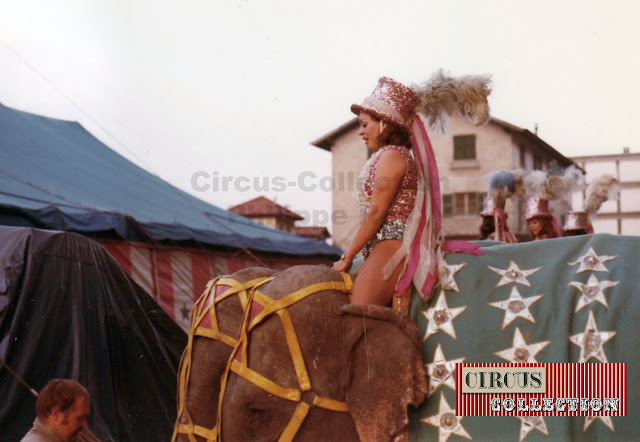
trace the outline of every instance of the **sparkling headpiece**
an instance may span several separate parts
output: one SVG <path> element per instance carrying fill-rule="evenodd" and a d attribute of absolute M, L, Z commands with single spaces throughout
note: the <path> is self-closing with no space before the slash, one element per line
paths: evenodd
<path fill-rule="evenodd" d="M 489 194 L 485 194 L 483 201 L 483 209 L 480 215 L 483 216 L 493 216 L 496 208 L 504 212 L 505 204 L 505 200 L 496 198 Z"/>
<path fill-rule="evenodd" d="M 578 230 L 583 229 L 588 232 L 592 227 L 587 214 L 585 211 L 569 211 L 566 215 L 566 219 L 563 228 L 564 231 Z"/>
<path fill-rule="evenodd" d="M 534 217 L 539 216 L 546 216 L 551 217 L 553 216 L 548 207 L 549 201 L 546 199 L 538 197 L 529 197 L 526 201 L 525 219 L 528 220 Z"/>
<path fill-rule="evenodd" d="M 357 115 L 363 112 L 371 114 L 382 120 L 393 123 L 408 131 L 412 115 L 416 107 L 420 102 L 420 98 L 413 90 L 390 78 L 382 76 L 372 94 L 363 101 L 362 105 L 355 104 L 351 106 L 351 111 Z"/>

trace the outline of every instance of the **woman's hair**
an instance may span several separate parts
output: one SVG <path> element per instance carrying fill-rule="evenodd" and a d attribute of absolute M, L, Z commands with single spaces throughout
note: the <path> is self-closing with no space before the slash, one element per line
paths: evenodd
<path fill-rule="evenodd" d="M 392 145 L 403 146 L 409 149 L 412 147 L 409 133 L 407 131 L 396 125 L 387 121 L 382 120 L 374 115 L 369 114 L 376 121 L 384 121 L 384 128 L 377 138 L 377 142 L 380 147 L 388 145 Z"/>
<path fill-rule="evenodd" d="M 541 222 L 543 226 L 537 237 L 556 238 L 557 235 L 553 225 L 552 218 L 553 217 L 545 215 L 543 216 L 539 216 L 531 217 L 537 219 Z"/>
<path fill-rule="evenodd" d="M 487 239 L 491 234 L 495 232 L 495 229 L 493 216 L 483 216 L 483 220 L 480 229 L 480 240 Z"/>

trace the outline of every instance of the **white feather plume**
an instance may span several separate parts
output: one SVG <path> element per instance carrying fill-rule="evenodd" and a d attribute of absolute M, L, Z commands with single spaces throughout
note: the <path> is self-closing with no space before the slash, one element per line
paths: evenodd
<path fill-rule="evenodd" d="M 605 201 L 618 199 L 620 191 L 616 178 L 610 175 L 603 175 L 591 181 L 585 192 L 585 199 L 583 205 L 583 210 L 590 214 L 597 212 Z"/>
<path fill-rule="evenodd" d="M 426 116 L 431 127 L 446 132 L 448 118 L 455 114 L 472 121 L 477 125 L 485 124 L 489 119 L 489 106 L 487 98 L 491 92 L 491 75 L 485 75 L 452 77 L 441 70 L 432 75 L 431 79 L 418 86 L 413 86 L 414 91 L 420 96 L 421 101 L 416 110 Z"/>
<path fill-rule="evenodd" d="M 546 189 L 547 175 L 544 171 L 540 170 L 535 170 L 526 175 L 524 179 L 525 185 L 525 192 L 528 197 L 535 197 L 548 199 L 548 194 Z"/>

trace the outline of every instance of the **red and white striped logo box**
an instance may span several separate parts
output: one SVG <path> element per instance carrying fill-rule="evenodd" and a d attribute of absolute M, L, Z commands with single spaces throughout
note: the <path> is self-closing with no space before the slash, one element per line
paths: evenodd
<path fill-rule="evenodd" d="M 521 363 L 517 364 L 501 363 L 458 363 L 456 367 L 456 398 L 455 409 L 458 416 L 627 416 L 627 370 L 626 363 Z"/>

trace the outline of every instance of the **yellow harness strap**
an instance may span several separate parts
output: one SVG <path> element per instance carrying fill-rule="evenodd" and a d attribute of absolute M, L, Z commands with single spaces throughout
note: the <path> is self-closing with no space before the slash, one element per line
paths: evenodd
<path fill-rule="evenodd" d="M 236 346 L 233 351 L 221 383 L 221 388 L 217 422 L 218 438 L 220 438 L 222 405 L 229 372 L 233 372 L 272 395 L 298 403 L 296 408 L 279 441 L 291 441 L 300 427 L 310 409 L 310 405 L 302 401 L 302 392 L 311 390 L 311 385 L 297 336 L 289 314 L 286 308 L 312 294 L 327 290 L 336 290 L 345 293 L 350 293 L 354 284 L 348 274 L 343 273 L 343 282 L 331 281 L 313 284 L 297 291 L 277 301 L 273 300 L 257 290 L 259 286 L 269 281 L 258 284 L 251 290 L 241 329 L 240 337 Z M 277 313 L 280 318 L 300 389 L 283 387 L 252 370 L 248 366 L 247 352 L 248 342 L 248 333 L 271 313 Z M 338 412 L 348 412 L 348 405 L 344 402 L 315 395 L 311 405 Z M 251 320 L 251 303 L 256 303 L 264 308 Z M 240 362 L 235 358 L 240 351 Z"/>
<path fill-rule="evenodd" d="M 181 359 L 178 374 L 178 403 L 177 424 L 183 415 L 189 423 L 175 425 L 172 440 L 176 440 L 177 434 L 187 434 L 190 442 L 196 442 L 195 435 L 201 436 L 209 441 L 215 441 L 217 433 L 217 426 L 210 429 L 201 426 L 195 425 L 185 405 L 187 389 L 189 382 L 191 370 L 193 340 L 195 336 L 201 336 L 220 341 L 231 347 L 236 345 L 237 340 L 221 332 L 219 328 L 215 311 L 215 304 L 232 295 L 237 294 L 244 310 L 248 302 L 246 291 L 270 278 L 262 277 L 241 283 L 230 277 L 218 277 L 208 282 L 204 291 L 192 308 L 191 323 L 187 345 Z M 198 326 L 202 320 L 209 313 L 211 328 Z M 215 290 L 219 286 L 228 286 L 230 287 L 215 298 Z M 213 290 L 214 299 L 210 299 Z"/>
<path fill-rule="evenodd" d="M 268 278 L 264 277 L 255 279 L 244 283 L 240 283 L 234 279 L 227 277 L 217 278 L 216 283 L 208 287 L 208 291 L 205 291 L 209 296 L 201 296 L 202 303 L 209 299 L 211 290 L 215 286 L 229 286 L 229 288 L 209 302 L 207 306 L 198 305 L 198 309 L 195 318 L 196 329 L 194 335 L 201 336 L 220 341 L 232 347 L 236 345 L 236 339 L 228 335 L 222 333 L 219 328 L 215 308 L 216 304 L 232 295 L 237 294 L 240 300 L 243 310 L 247 307 L 247 297 L 246 290 L 251 289 L 256 285 Z M 197 326 L 208 313 L 211 324 L 211 328 Z"/>

